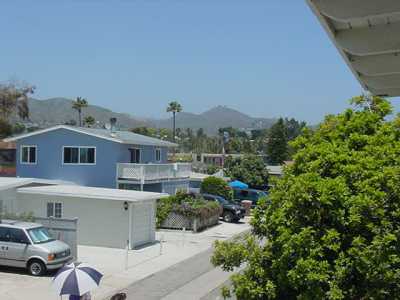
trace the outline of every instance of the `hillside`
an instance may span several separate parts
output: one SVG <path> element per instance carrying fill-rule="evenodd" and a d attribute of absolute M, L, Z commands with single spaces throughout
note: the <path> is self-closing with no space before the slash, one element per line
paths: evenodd
<path fill-rule="evenodd" d="M 259 118 L 254 118 L 238 111 L 224 106 L 217 106 L 200 114 L 185 112 L 177 113 L 177 128 L 188 128 L 195 129 L 203 128 L 207 134 L 215 134 L 219 128 L 231 126 L 235 128 L 269 128 L 275 121 L 275 119 Z M 59 124 L 63 124 L 71 120 L 77 120 L 77 112 L 72 109 L 72 100 L 60 97 L 42 100 L 32 98 L 29 100 L 30 116 L 31 121 L 37 124 L 41 127 L 46 127 Z M 155 119 L 143 119 L 122 113 L 117 113 L 105 108 L 94 105 L 89 105 L 89 107 L 84 109 L 83 115 L 91 115 L 102 125 L 108 122 L 111 117 L 116 117 L 118 120 L 118 125 L 122 128 L 132 128 L 140 126 L 146 126 L 162 128 L 171 128 L 172 118 L 159 120 Z"/>
<path fill-rule="evenodd" d="M 200 114 L 182 112 L 178 114 L 176 120 L 177 128 L 190 128 L 194 129 L 203 128 L 208 134 L 215 134 L 219 128 L 224 127 L 245 128 L 268 128 L 277 120 L 272 118 L 254 118 L 238 111 L 224 106 L 217 106 Z M 172 123 L 172 118 L 170 119 L 154 121 L 153 122 L 156 127 L 170 127 Z"/>
<path fill-rule="evenodd" d="M 77 112 L 72 109 L 72 100 L 64 98 L 54 98 L 43 100 L 39 100 L 31 98 L 29 100 L 30 118 L 33 123 L 37 123 L 42 127 L 46 127 L 58 124 L 63 124 L 71 120 L 77 120 Z M 105 108 L 94 105 L 90 105 L 84 109 L 83 115 L 91 115 L 101 124 L 107 123 L 111 117 L 116 117 L 118 120 L 118 124 L 123 128 L 130 128 L 148 125 L 145 121 L 131 116 L 127 114 L 117 113 Z"/>

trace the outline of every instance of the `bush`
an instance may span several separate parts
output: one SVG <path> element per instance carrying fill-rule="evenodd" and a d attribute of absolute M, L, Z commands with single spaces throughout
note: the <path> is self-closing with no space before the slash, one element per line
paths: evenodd
<path fill-rule="evenodd" d="M 217 177 L 210 176 L 210 177 L 205 178 L 201 184 L 201 192 L 210 194 L 217 195 L 224 197 L 226 199 L 231 199 L 232 197 L 232 191 L 228 184 L 222 179 Z"/>
<path fill-rule="evenodd" d="M 160 227 L 163 222 L 168 216 L 171 212 L 175 212 L 182 215 L 189 217 L 198 217 L 202 219 L 208 218 L 216 215 L 220 215 L 222 207 L 216 202 L 211 201 L 207 201 L 200 197 L 196 197 L 185 193 L 179 192 L 175 196 L 171 196 L 164 198 L 160 199 L 157 204 L 157 213 L 156 215 L 157 227 Z"/>
<path fill-rule="evenodd" d="M 7 121 L 6 120 L 0 119 L 0 138 L 2 139 L 10 136 L 11 134 L 12 136 L 12 130 L 13 128 L 11 124 Z"/>
<path fill-rule="evenodd" d="M 0 220 L 4 219 L 7 220 L 15 220 L 29 222 L 35 222 L 35 217 L 33 213 L 32 212 L 16 214 L 15 213 L 11 213 L 4 211 L 5 212 L 0 212 Z"/>
<path fill-rule="evenodd" d="M 206 173 L 210 175 L 212 175 L 218 172 L 221 168 L 215 165 L 207 165 L 206 168 Z"/>
<path fill-rule="evenodd" d="M 243 182 L 249 185 L 249 187 L 259 189 L 266 189 L 268 186 L 268 172 L 265 164 L 262 157 L 254 155 L 246 155 L 248 156 L 235 158 L 229 156 L 226 160 L 225 164 L 226 176 L 230 177 L 233 180 L 238 180 Z"/>
<path fill-rule="evenodd" d="M 399 299 L 400 291 L 400 115 L 390 121 L 385 121 L 391 111 L 390 103 L 379 97 L 358 97 L 353 100 L 357 109 L 349 109 L 337 116 L 328 116 L 315 132 L 306 132 L 292 144 L 296 151 L 293 165 L 288 167 L 284 175 L 269 194 L 269 203 L 262 201 L 255 210 L 252 222 L 253 234 L 242 241 L 217 242 L 212 262 L 226 270 L 245 264 L 244 270 L 232 277 L 233 289 L 238 299 Z"/>

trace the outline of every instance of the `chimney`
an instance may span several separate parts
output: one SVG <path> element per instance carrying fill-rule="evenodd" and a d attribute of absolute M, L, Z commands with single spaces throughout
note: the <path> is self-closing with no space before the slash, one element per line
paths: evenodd
<path fill-rule="evenodd" d="M 117 118 L 113 117 L 111 118 L 110 119 L 110 129 L 112 133 L 116 132 L 116 128 Z"/>

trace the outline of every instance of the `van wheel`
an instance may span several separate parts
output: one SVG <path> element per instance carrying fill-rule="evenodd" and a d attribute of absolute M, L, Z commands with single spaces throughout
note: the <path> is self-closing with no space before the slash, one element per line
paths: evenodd
<path fill-rule="evenodd" d="M 39 276 L 43 275 L 46 271 L 46 267 L 42 261 L 36 259 L 31 261 L 30 261 L 28 265 L 28 269 L 29 273 L 33 276 Z"/>
<path fill-rule="evenodd" d="M 229 223 L 233 221 L 233 214 L 229 212 L 225 212 L 223 215 L 223 219 L 225 222 L 229 222 Z"/>

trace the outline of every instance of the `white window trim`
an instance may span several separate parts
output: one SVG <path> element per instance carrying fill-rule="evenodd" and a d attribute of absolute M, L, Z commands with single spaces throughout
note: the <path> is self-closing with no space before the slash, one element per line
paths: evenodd
<path fill-rule="evenodd" d="M 36 165 L 38 160 L 38 153 L 37 149 L 38 149 L 37 145 L 20 145 L 20 164 L 27 165 Z M 35 158 L 35 162 L 29 162 L 30 155 L 30 151 L 28 151 L 28 162 L 23 162 L 22 159 L 23 153 L 22 149 L 26 147 L 31 148 L 35 148 L 36 157 Z"/>
<path fill-rule="evenodd" d="M 47 213 L 48 212 L 47 209 L 48 204 L 52 203 L 53 205 L 53 211 L 52 214 L 54 215 L 50 217 L 54 218 L 59 219 L 63 218 L 64 214 L 64 206 L 62 202 L 53 201 L 50 201 L 46 202 L 46 208 L 45 206 L 46 212 L 46 216 L 49 217 Z M 56 209 L 56 204 L 61 204 L 61 215 L 60 217 L 56 217 L 55 215 Z"/>
<path fill-rule="evenodd" d="M 97 148 L 94 146 L 67 146 L 67 145 L 62 147 L 62 165 L 84 165 L 93 166 L 97 164 Z M 78 163 L 65 163 L 64 160 L 64 149 L 66 148 L 78 148 Z M 94 163 L 80 163 L 80 150 L 81 148 L 85 149 L 90 148 L 94 148 Z"/>
<path fill-rule="evenodd" d="M 139 147 L 132 147 L 128 149 L 131 150 L 138 150 L 139 152 L 139 162 L 136 163 L 139 164 L 140 164 L 142 159 L 142 149 Z M 131 159 L 131 158 L 132 157 L 128 158 Z"/>
<path fill-rule="evenodd" d="M 160 148 L 156 148 L 155 151 L 155 161 L 157 162 L 161 162 L 162 160 L 162 149 Z M 157 152 L 158 150 L 160 154 L 159 159 L 157 159 Z"/>

